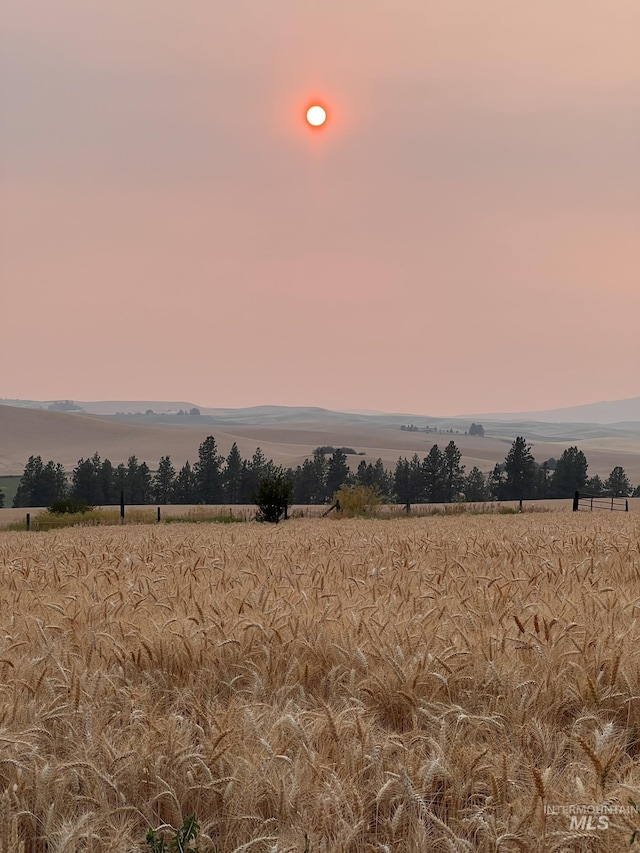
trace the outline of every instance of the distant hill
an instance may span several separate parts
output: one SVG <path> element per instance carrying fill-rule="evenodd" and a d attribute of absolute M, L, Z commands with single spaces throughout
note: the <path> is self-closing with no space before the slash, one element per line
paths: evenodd
<path fill-rule="evenodd" d="M 125 401 L 73 401 L 88 414 L 111 415 L 118 413 L 132 414 L 143 413 L 150 410 L 156 414 L 169 414 L 198 408 L 202 415 L 206 415 L 222 423 L 297 423 L 309 421 L 392 424 L 399 421 L 424 426 L 433 424 L 448 425 L 459 428 L 461 424 L 476 422 L 505 422 L 517 423 L 530 422 L 580 424 L 607 424 L 635 428 L 640 422 L 640 396 L 614 401 L 605 401 L 570 407 L 522 412 L 477 413 L 459 416 L 441 417 L 403 413 L 388 413 L 376 410 L 355 410 L 335 411 L 319 407 L 266 405 L 238 408 L 221 408 L 205 407 L 188 401 L 167 401 L 147 400 Z M 42 401 L 7 399 L 0 399 L 0 404 L 23 408 L 47 409 L 54 401 Z"/>
<path fill-rule="evenodd" d="M 257 406 L 240 409 L 200 408 L 201 416 L 177 415 L 178 410 L 188 411 L 195 406 L 188 402 L 126 401 L 103 402 L 113 411 L 130 412 L 122 415 L 81 412 L 58 412 L 46 410 L 46 405 L 14 406 L 0 404 L 0 475 L 20 475 L 30 454 L 60 462 L 71 472 L 80 457 L 90 457 L 95 451 L 116 465 L 134 454 L 154 469 L 162 455 L 169 454 L 177 467 L 196 461 L 198 447 L 207 435 L 215 435 L 220 453 L 226 455 L 235 441 L 244 459 L 250 457 L 258 446 L 278 464 L 295 467 L 312 454 L 315 447 L 327 445 L 352 447 L 370 462 L 380 457 L 387 468 L 393 468 L 399 456 L 426 455 L 434 443 L 442 448 L 453 439 L 461 450 L 463 463 L 469 471 L 475 464 L 486 473 L 504 459 L 514 438 L 521 434 L 532 446 L 534 457 L 540 462 L 560 455 L 568 446 L 576 444 L 588 456 L 589 473 L 607 477 L 614 466 L 622 464 L 634 485 L 640 484 L 640 421 L 613 423 L 546 422 L 536 418 L 481 416 L 458 418 L 432 418 L 411 414 L 345 413 L 314 407 Z M 464 435 L 473 420 L 484 425 L 485 437 Z M 75 400 L 82 408 L 100 405 Z M 423 429 L 414 431 L 399 428 L 411 424 Z M 348 460 L 355 464 L 363 458 L 356 456 Z M 155 414 L 142 414 L 151 409 Z"/>
<path fill-rule="evenodd" d="M 490 413 L 472 416 L 475 419 L 518 421 L 537 421 L 561 423 L 582 423 L 613 424 L 636 423 L 640 422 L 640 396 L 621 400 L 598 402 L 584 405 L 539 411 L 514 413 Z"/>

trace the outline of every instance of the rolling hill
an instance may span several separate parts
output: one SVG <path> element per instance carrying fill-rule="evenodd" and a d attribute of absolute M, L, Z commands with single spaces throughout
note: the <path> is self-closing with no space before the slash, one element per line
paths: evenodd
<path fill-rule="evenodd" d="M 574 444 L 584 451 L 590 464 L 589 473 L 606 477 L 615 465 L 623 465 L 634 486 L 640 482 L 640 424 L 547 423 L 538 421 L 483 421 L 486 437 L 465 436 L 471 420 L 462 418 L 440 419 L 411 415 L 343 413 L 310 407 L 261 406 L 244 409 L 202 409 L 202 416 L 178 416 L 174 414 L 125 415 L 54 412 L 35 408 L 0 405 L 0 475 L 20 475 L 30 454 L 62 463 L 70 472 L 81 457 L 87 457 L 96 452 L 116 465 L 133 455 L 155 469 L 161 456 L 169 454 L 176 467 L 196 460 L 198 447 L 207 435 L 214 435 L 221 453 L 226 455 L 235 440 L 243 457 L 250 457 L 258 446 L 277 463 L 296 467 L 320 445 L 349 446 L 366 455 L 348 457 L 352 465 L 381 458 L 388 468 L 394 467 L 398 457 L 418 453 L 422 458 L 435 442 L 443 448 L 452 438 L 460 448 L 467 470 L 476 465 L 485 472 L 504 459 L 515 436 L 523 435 L 532 445 L 534 455 L 539 462 L 559 456 L 566 447 Z M 433 428 L 430 432 L 401 430 L 400 425 L 410 423 Z M 186 402 L 178 408 L 192 407 Z"/>

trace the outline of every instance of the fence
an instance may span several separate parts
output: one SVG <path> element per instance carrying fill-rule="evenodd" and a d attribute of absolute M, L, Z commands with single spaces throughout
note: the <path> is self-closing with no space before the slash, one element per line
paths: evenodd
<path fill-rule="evenodd" d="M 628 512 L 628 500 L 624 498 L 607 497 L 586 495 L 581 495 L 577 490 L 574 496 L 573 507 L 573 511 L 590 511 L 597 510 L 620 511 Z"/>

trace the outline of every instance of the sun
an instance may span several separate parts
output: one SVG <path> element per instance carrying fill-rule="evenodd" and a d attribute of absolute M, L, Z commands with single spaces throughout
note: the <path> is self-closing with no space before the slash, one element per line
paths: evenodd
<path fill-rule="evenodd" d="M 325 124 L 327 117 L 327 111 L 321 106 L 316 104 L 309 107 L 306 112 L 306 119 L 309 125 L 313 127 L 320 127 Z"/>

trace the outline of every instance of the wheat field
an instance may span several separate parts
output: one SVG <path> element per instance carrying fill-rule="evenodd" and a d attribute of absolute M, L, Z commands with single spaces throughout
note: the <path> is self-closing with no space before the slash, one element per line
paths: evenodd
<path fill-rule="evenodd" d="M 636 514 L 545 514 L 378 520 L 297 519 L 276 527 L 256 524 L 77 528 L 48 533 L 0 533 L 0 853 L 142 852 L 146 828 L 177 827 L 194 811 L 201 825 L 199 850 L 350 853 L 396 851 L 619 851 L 627 848 L 640 817 L 629 810 L 629 800 L 640 800 L 640 665 L 638 613 L 640 606 L 640 523 Z M 575 824 L 551 808 L 557 804 L 610 804 L 607 828 Z"/>

